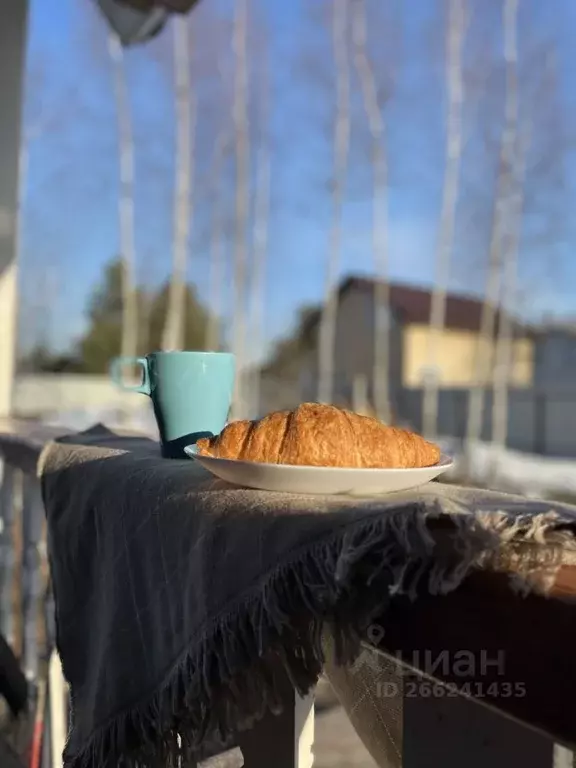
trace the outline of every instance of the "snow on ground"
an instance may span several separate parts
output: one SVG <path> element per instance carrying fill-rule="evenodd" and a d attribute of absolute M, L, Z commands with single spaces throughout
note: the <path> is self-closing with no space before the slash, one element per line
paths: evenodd
<path fill-rule="evenodd" d="M 447 475 L 447 479 L 453 479 L 501 490 L 520 493 L 530 497 L 546 498 L 552 496 L 576 496 L 576 459 L 561 459 L 520 452 L 483 442 L 477 442 L 470 445 L 466 456 L 461 443 L 450 438 L 438 440 L 443 451 L 455 458 L 455 466 Z"/>
<path fill-rule="evenodd" d="M 112 406 L 104 409 L 91 409 L 87 408 L 62 411 L 56 411 L 45 416 L 42 420 L 45 424 L 66 429 L 72 431 L 82 431 L 99 423 L 111 429 L 124 429 L 136 431 L 153 438 L 158 438 L 158 432 L 153 412 L 151 407 L 146 407 L 128 412 L 124 412 L 116 407 Z"/>

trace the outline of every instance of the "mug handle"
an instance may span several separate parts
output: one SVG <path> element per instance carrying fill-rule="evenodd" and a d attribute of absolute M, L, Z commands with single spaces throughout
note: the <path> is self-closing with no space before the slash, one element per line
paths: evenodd
<path fill-rule="evenodd" d="M 147 395 L 151 394 L 149 371 L 148 366 L 148 360 L 144 357 L 117 357 L 112 360 L 110 364 L 110 375 L 115 384 L 122 389 L 140 393 Z M 137 385 L 131 386 L 125 384 L 122 377 L 122 368 L 128 365 L 141 366 L 143 373 L 142 383 Z"/>

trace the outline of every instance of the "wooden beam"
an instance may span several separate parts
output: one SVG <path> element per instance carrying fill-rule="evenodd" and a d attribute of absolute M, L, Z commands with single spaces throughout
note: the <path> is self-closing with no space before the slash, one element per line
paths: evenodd
<path fill-rule="evenodd" d="M 416 677 L 406 682 L 412 687 L 404 686 L 403 709 L 403 768 L 426 768 L 430 766 L 478 768 L 507 768 L 516 765 L 526 768 L 554 768 L 554 744 L 549 739 L 495 713 L 475 702 L 459 696 L 429 696 L 428 691 L 431 687 L 429 681 Z M 424 695 L 420 695 L 420 686 Z"/>
<path fill-rule="evenodd" d="M 314 720 L 314 694 L 303 697 L 299 696 L 285 676 L 282 676 L 282 696 L 284 704 L 283 713 L 276 715 L 268 713 L 249 730 L 238 734 L 238 743 L 244 757 L 244 768 L 298 768 L 313 768 Z"/>
<path fill-rule="evenodd" d="M 575 568 L 568 566 L 559 571 L 555 586 L 547 598 L 532 593 L 524 597 L 511 591 L 507 574 L 474 573 L 455 591 L 445 596 L 422 595 L 414 602 L 401 598 L 395 599 L 380 623 L 386 629 L 380 648 L 409 666 L 442 681 L 476 699 L 479 703 L 546 735 L 549 739 L 572 749 L 576 746 L 576 732 L 571 704 L 576 678 L 573 648 L 576 643 L 574 585 Z"/>

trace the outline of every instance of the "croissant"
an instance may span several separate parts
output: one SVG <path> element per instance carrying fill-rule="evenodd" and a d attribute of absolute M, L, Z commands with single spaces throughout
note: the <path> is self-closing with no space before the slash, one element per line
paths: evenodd
<path fill-rule="evenodd" d="M 197 440 L 197 454 L 206 456 L 266 463 L 328 467 L 369 468 L 412 468 L 432 466 L 440 460 L 440 448 L 408 430 L 386 425 L 376 419 L 333 406 L 306 402 L 292 411 L 276 411 L 257 421 L 242 420 L 229 423 L 218 436 Z"/>

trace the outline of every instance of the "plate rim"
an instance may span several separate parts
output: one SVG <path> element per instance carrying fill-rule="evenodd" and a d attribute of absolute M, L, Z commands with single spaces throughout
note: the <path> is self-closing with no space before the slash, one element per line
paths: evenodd
<path fill-rule="evenodd" d="M 447 470 L 454 466 L 454 458 L 447 454 L 441 453 L 440 461 L 435 464 L 423 467 L 406 467 L 396 468 L 390 467 L 374 468 L 339 467 L 304 465 L 278 464 L 265 462 L 253 462 L 241 459 L 220 458 L 211 456 L 199 455 L 193 452 L 194 444 L 183 447 L 187 456 L 200 462 L 204 460 L 220 463 L 240 465 L 246 465 L 252 467 L 272 468 L 276 469 L 303 470 L 326 473 L 331 473 L 334 471 L 344 471 L 371 474 L 375 472 L 382 473 L 393 472 L 408 473 L 421 472 L 436 469 L 443 470 Z"/>

